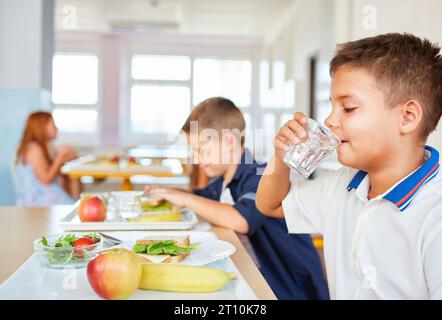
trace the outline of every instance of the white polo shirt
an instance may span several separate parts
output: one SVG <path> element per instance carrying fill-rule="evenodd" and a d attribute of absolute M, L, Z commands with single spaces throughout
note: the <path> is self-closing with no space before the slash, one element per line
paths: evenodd
<path fill-rule="evenodd" d="M 426 145 L 426 159 L 423 165 L 382 194 L 368 201 L 369 181 L 366 172 L 346 168 L 321 175 L 317 179 L 293 182 L 289 192 L 283 203 L 283 208 L 289 233 L 322 233 L 324 238 L 324 254 L 331 299 L 442 299 L 442 174 L 438 174 L 439 168 L 439 152 Z"/>

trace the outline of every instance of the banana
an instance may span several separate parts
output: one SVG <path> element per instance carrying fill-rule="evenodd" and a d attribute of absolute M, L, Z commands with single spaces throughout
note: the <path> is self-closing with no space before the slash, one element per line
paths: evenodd
<path fill-rule="evenodd" d="M 142 277 L 139 285 L 139 289 L 164 291 L 197 293 L 212 292 L 216 291 L 224 287 L 229 282 L 227 281 L 236 279 L 235 273 L 223 271 L 215 268 L 168 264 L 142 264 Z"/>
<path fill-rule="evenodd" d="M 143 215 L 137 218 L 132 218 L 128 220 L 131 222 L 171 222 L 180 221 L 181 219 L 181 212 L 179 211 L 172 211 L 165 213 L 151 214 Z"/>

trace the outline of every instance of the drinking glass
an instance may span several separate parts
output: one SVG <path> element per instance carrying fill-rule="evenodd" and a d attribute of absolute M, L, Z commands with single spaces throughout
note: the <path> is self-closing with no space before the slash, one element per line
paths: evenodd
<path fill-rule="evenodd" d="M 325 126 L 308 117 L 307 129 L 308 139 L 296 145 L 294 144 L 290 145 L 288 150 L 283 159 L 284 163 L 301 175 L 308 178 L 324 159 L 330 155 L 341 142 L 340 138 L 337 136 Z"/>
<path fill-rule="evenodd" d="M 115 191 L 111 192 L 112 202 L 113 207 L 115 208 L 116 214 L 119 218 L 123 219 L 127 219 L 134 218 L 138 217 L 141 212 L 141 199 L 144 194 L 144 191 Z"/>

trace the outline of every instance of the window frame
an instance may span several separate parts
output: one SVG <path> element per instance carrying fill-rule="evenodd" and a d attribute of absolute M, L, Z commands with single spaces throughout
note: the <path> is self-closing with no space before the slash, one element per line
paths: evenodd
<path fill-rule="evenodd" d="M 140 144 L 171 145 L 174 141 L 167 141 L 165 134 L 153 135 L 138 133 L 130 134 L 130 69 L 131 55 L 136 54 L 161 55 L 182 55 L 194 58 L 209 58 L 233 60 L 250 60 L 252 65 L 251 106 L 241 110 L 250 115 L 252 127 L 246 129 L 261 128 L 261 107 L 259 101 L 259 64 L 262 56 L 263 44 L 261 39 L 254 37 L 235 37 L 216 35 L 197 35 L 141 33 L 130 33 L 106 34 L 94 32 L 88 32 L 80 33 L 64 31 L 55 33 L 54 52 L 95 54 L 98 59 L 98 73 L 97 132 L 90 134 L 60 132 L 59 137 L 55 144 L 62 142 L 81 147 L 98 147 L 103 146 L 125 148 Z M 117 96 L 118 102 L 118 117 L 113 124 L 117 131 L 118 140 L 108 140 L 105 135 L 106 126 L 102 121 L 108 121 L 108 114 L 103 114 L 108 108 L 102 104 L 107 98 L 102 95 L 108 88 L 102 87 L 108 85 L 103 76 L 103 65 L 109 62 L 109 45 L 120 51 L 115 55 L 119 56 L 117 69 L 119 88 Z M 194 109 L 193 100 L 193 75 L 189 80 L 190 92 L 190 110 Z M 185 144 L 184 138 L 180 137 L 177 144 Z M 193 59 L 191 65 L 191 72 L 193 73 Z M 116 112 L 114 107 L 111 112 Z M 81 108 L 81 104 L 76 106 Z"/>
<path fill-rule="evenodd" d="M 101 143 L 102 121 L 102 87 L 103 83 L 102 70 L 103 53 L 100 47 L 100 38 L 96 35 L 84 35 L 80 37 L 76 36 L 72 37 L 64 34 L 56 37 L 55 45 L 53 56 L 58 54 L 77 55 L 94 55 L 97 59 L 97 100 L 96 104 L 56 104 L 52 102 L 52 108 L 60 110 L 67 109 L 90 110 L 97 110 L 97 124 L 96 131 L 92 133 L 72 132 L 66 132 L 58 131 L 58 136 L 55 143 L 59 142 L 81 146 L 99 146 Z"/>
<path fill-rule="evenodd" d="M 166 45 L 150 46 L 137 43 L 129 45 L 126 60 L 126 93 L 125 102 L 127 111 L 122 124 L 124 137 L 122 138 L 128 145 L 151 144 L 161 145 L 180 144 L 185 143 L 184 139 L 177 139 L 173 140 L 166 134 L 158 134 L 136 133 L 131 130 L 131 121 L 130 116 L 131 100 L 130 93 L 133 85 L 176 85 L 188 87 L 190 91 L 189 100 L 190 111 L 194 109 L 193 98 L 194 60 L 202 58 L 222 60 L 249 60 L 251 64 L 251 103 L 249 107 L 241 108 L 242 111 L 251 115 L 251 122 L 256 125 L 256 123 L 260 117 L 259 110 L 259 92 L 257 92 L 259 80 L 255 79 L 259 76 L 259 51 L 241 48 L 236 49 L 223 47 L 223 48 L 199 46 L 192 47 L 170 46 Z M 132 78 L 131 69 L 132 57 L 135 55 L 154 55 L 177 56 L 185 56 L 190 58 L 190 79 L 186 80 L 141 80 Z M 253 130 L 255 128 L 248 128 Z"/>

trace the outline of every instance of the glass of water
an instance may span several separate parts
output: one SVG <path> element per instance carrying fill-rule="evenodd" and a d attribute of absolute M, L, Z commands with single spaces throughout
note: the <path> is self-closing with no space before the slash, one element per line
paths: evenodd
<path fill-rule="evenodd" d="M 114 208 L 117 218 L 123 219 L 127 219 L 134 218 L 138 217 L 141 212 L 141 199 L 144 194 L 144 191 L 115 191 L 110 193 L 112 198 L 111 202 Z"/>
<path fill-rule="evenodd" d="M 308 117 L 307 129 L 308 139 L 296 145 L 292 144 L 282 160 L 292 169 L 307 179 L 319 165 L 321 161 L 330 155 L 341 142 L 340 138 L 337 136 L 325 126 Z"/>

